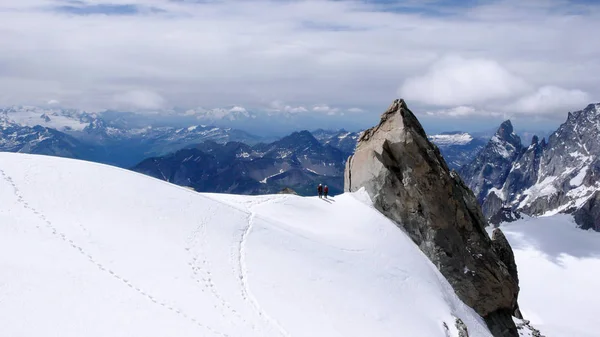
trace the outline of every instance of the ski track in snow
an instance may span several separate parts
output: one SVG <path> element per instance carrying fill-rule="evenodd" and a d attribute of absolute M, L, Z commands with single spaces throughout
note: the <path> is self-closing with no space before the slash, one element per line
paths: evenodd
<path fill-rule="evenodd" d="M 130 281 L 106 267 L 101 263 L 94 259 L 94 257 L 60 231 L 40 212 L 27 203 L 14 182 L 11 177 L 6 174 L 5 171 L 0 169 L 0 174 L 4 180 L 11 185 L 18 202 L 26 209 L 35 214 L 40 220 L 44 222 L 45 227 L 49 229 L 54 237 L 59 239 L 68 244 L 75 250 L 93 264 L 101 271 L 108 274 L 113 278 L 119 281 L 154 303 L 163 307 L 202 328 L 217 336 L 230 337 L 229 335 L 218 331 L 208 326 L 201 323 L 198 319 L 167 303 L 158 299 L 132 283 Z M 36 228 L 41 229 L 40 226 L 36 224 Z"/>
<path fill-rule="evenodd" d="M 256 215 L 253 209 L 258 206 L 274 202 L 270 197 L 266 199 L 258 202 L 253 202 L 248 205 L 248 209 L 250 213 L 248 217 L 248 224 L 244 229 L 240 239 L 237 251 L 237 256 L 239 272 L 239 277 L 241 285 L 242 295 L 243 299 L 251 304 L 256 314 L 268 324 L 276 329 L 283 337 L 291 337 L 291 335 L 273 318 L 263 309 L 258 301 L 251 291 L 248 280 L 248 270 L 246 260 L 246 247 L 249 236 L 254 226 Z"/>
<path fill-rule="evenodd" d="M 223 297 L 212 279 L 212 269 L 210 261 L 205 252 L 205 248 L 208 243 L 206 239 L 207 235 L 206 228 L 214 214 L 211 208 L 209 207 L 207 216 L 200 220 L 200 224 L 193 232 L 189 238 L 190 246 L 186 250 L 191 252 L 199 242 L 199 249 L 197 253 L 192 253 L 191 261 L 188 264 L 192 270 L 193 278 L 197 284 L 201 286 L 201 291 L 204 292 L 204 289 L 209 289 L 211 294 L 217 299 L 219 306 L 215 305 L 215 309 L 221 310 L 225 317 L 229 314 L 233 315 L 237 321 L 230 320 L 231 325 L 237 325 L 240 323 L 244 325 L 249 325 L 256 332 L 256 327 L 253 323 L 251 324 L 241 316 L 239 312 L 233 308 L 229 302 Z"/>

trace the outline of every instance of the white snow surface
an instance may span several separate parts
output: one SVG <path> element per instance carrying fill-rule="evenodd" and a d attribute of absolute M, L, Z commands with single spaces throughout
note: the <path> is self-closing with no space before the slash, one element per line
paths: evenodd
<path fill-rule="evenodd" d="M 521 202 L 517 208 L 522 208 L 532 202 L 541 197 L 549 197 L 556 193 L 557 191 L 556 187 L 552 184 L 557 180 L 557 176 L 548 176 L 541 181 L 532 186 L 525 190 L 522 194 L 526 196 Z"/>
<path fill-rule="evenodd" d="M 494 145 L 494 148 L 498 154 L 505 158 L 510 158 L 510 157 L 512 153 L 511 152 L 514 151 L 514 147 L 510 144 L 500 139 L 498 135 L 494 135 L 491 139 L 491 141 Z M 509 153 L 509 148 L 512 151 L 510 152 Z"/>
<path fill-rule="evenodd" d="M 430 135 L 428 138 L 433 142 L 438 145 L 463 145 L 467 144 L 473 140 L 473 138 L 470 134 L 466 133 L 460 133 L 456 134 L 446 134 Z"/>
<path fill-rule="evenodd" d="M 405 234 L 372 207 L 363 192 L 341 195 L 332 200 L 284 195 L 254 197 L 219 194 L 202 194 L 133 172 L 103 165 L 61 158 L 20 154 L 0 153 L 0 328 L 5 336 L 146 336 L 392 336 L 431 337 L 458 336 L 453 320 L 458 316 L 467 324 L 471 337 L 491 336 L 480 317 L 460 301 L 440 273 Z M 444 322 L 450 327 L 446 333 Z"/>
<path fill-rule="evenodd" d="M 524 317 L 546 337 L 600 337 L 597 325 L 597 311 L 600 295 L 597 285 L 600 267 L 600 233 L 578 229 L 571 215 L 559 214 L 547 217 L 532 218 L 528 217 L 508 224 L 504 224 L 500 226 L 514 250 L 520 283 L 519 304 Z"/>
<path fill-rule="evenodd" d="M 589 169 L 589 166 L 586 166 L 580 170 L 576 176 L 569 181 L 569 184 L 572 186 L 577 187 L 583 184 L 583 180 L 585 177 Z"/>

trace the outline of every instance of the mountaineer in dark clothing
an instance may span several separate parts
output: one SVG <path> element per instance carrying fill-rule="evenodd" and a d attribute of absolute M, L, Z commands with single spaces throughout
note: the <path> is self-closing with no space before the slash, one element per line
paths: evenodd
<path fill-rule="evenodd" d="M 323 190 L 323 186 L 320 184 L 319 184 L 317 189 L 319 198 L 322 198 Z"/>

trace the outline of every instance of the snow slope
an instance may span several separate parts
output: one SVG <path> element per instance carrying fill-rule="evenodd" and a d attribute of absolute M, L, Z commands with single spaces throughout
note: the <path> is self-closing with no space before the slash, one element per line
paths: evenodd
<path fill-rule="evenodd" d="M 600 337 L 597 325 L 600 296 L 598 289 L 598 279 L 600 275 L 600 233 L 578 229 L 571 216 L 560 214 L 548 217 L 527 218 L 501 226 L 514 251 L 517 264 L 521 288 L 519 298 L 519 302 L 523 315 L 545 335 L 549 337 Z"/>
<path fill-rule="evenodd" d="M 196 193 L 137 173 L 83 161 L 31 155 L 0 153 L 0 328 L 5 336 L 262 336 L 389 336 L 434 337 L 457 336 L 454 316 L 459 317 L 467 324 L 471 337 L 490 336 L 480 317 L 458 299 L 445 279 L 404 233 L 367 203 L 364 193 L 345 194 L 328 201 L 287 195 L 253 197 Z"/>

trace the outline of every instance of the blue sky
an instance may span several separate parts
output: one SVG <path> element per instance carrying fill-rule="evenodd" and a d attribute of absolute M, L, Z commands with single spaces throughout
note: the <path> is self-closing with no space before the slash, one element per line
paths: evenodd
<path fill-rule="evenodd" d="M 308 120 L 339 120 L 340 127 L 374 124 L 383 110 L 396 98 L 404 98 L 430 130 L 487 129 L 510 117 L 518 124 L 547 128 L 554 127 L 565 119 L 567 111 L 582 109 L 589 103 L 600 101 L 600 85 L 593 75 L 600 71 L 600 8 L 599 2 L 556 0 L 522 1 L 511 0 L 481 1 L 391 1 L 387 0 L 343 1 L 311 0 L 304 1 L 234 0 L 206 1 L 146 0 L 23 0 L 0 2 L 0 48 L 0 105 L 48 105 L 94 110 L 111 109 L 157 114 L 176 108 L 189 114 L 193 109 L 231 106 L 282 114 L 305 114 Z"/>

